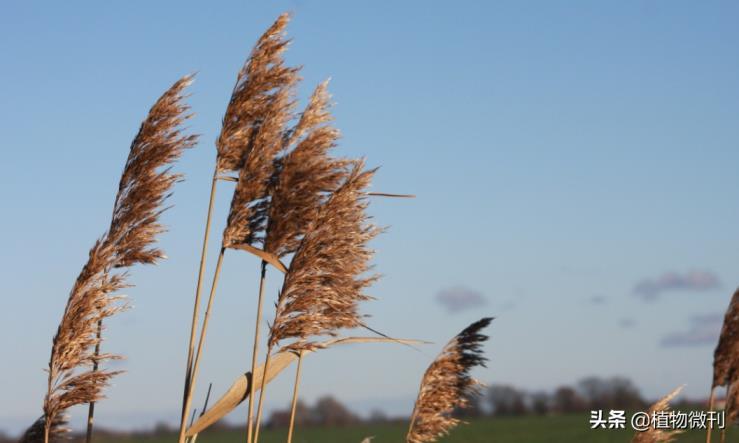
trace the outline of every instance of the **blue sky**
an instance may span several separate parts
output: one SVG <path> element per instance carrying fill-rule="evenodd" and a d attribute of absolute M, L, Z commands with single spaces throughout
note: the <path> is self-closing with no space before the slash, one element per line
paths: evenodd
<path fill-rule="evenodd" d="M 370 165 L 381 165 L 373 189 L 418 194 L 413 201 L 376 200 L 370 211 L 389 231 L 375 242 L 377 269 L 385 275 L 372 291 L 379 299 L 365 306 L 374 327 L 396 336 L 424 338 L 437 343 L 417 353 L 402 347 L 375 345 L 333 350 L 306 360 L 303 392 L 308 401 L 330 392 L 360 411 L 381 405 L 394 414 L 409 413 L 420 375 L 444 341 L 482 315 L 496 315 L 488 345 L 489 369 L 474 374 L 482 380 L 544 390 L 593 374 L 629 376 L 652 398 L 686 382 L 688 396 L 704 396 L 708 389 L 712 351 L 722 312 L 739 280 L 739 148 L 739 62 L 736 56 L 738 5 L 730 2 L 631 1 L 617 2 L 307 2 L 144 2 L 107 3 L 5 3 L 0 14 L 0 135 L 4 152 L 0 167 L 3 249 L 0 259 L 0 288 L 7 302 L 0 312 L 0 344 L 6 351 L 0 370 L 0 403 L 0 429 L 18 432 L 40 413 L 50 343 L 71 286 L 93 242 L 107 224 L 119 175 L 131 140 L 150 105 L 179 76 L 198 71 L 190 102 L 197 115 L 190 127 L 203 138 L 176 166 L 188 179 L 177 186 L 165 219 L 171 230 L 160 240 L 170 259 L 158 266 L 133 269 L 129 292 L 135 308 L 108 323 L 106 349 L 128 356 L 105 402 L 98 409 L 99 424 L 145 426 L 177 417 L 197 262 L 217 133 L 236 73 L 257 37 L 281 11 L 293 11 L 288 63 L 303 65 L 301 97 L 330 75 L 337 124 L 344 134 L 339 154 L 367 157 Z M 220 394 L 248 365 L 258 261 L 234 252 L 227 258 L 201 376 Z M 289 399 L 290 377 L 270 387 L 269 407 L 284 407 Z M 221 186 L 213 233 L 221 233 L 230 195 L 230 185 Z M 467 308 L 451 312 L 436 297 L 442 292 L 448 301 L 467 300 Z M 272 277 L 267 294 L 275 294 L 279 282 Z"/>

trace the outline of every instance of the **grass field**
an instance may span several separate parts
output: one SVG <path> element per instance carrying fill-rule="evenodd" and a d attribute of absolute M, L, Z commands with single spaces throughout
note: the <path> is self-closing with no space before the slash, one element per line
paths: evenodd
<path fill-rule="evenodd" d="M 569 415 L 567 416 L 507 418 L 477 420 L 455 429 L 451 435 L 440 441 L 451 443 L 528 443 L 532 442 L 591 443 L 616 443 L 629 442 L 634 434 L 631 430 L 590 430 L 587 415 Z M 400 423 L 387 425 L 364 425 L 352 427 L 327 429 L 319 428 L 308 428 L 298 429 L 293 439 L 293 443 L 360 443 L 365 436 L 375 436 L 373 443 L 403 443 L 406 427 Z M 198 437 L 197 443 L 228 443 L 245 441 L 243 431 L 222 431 L 207 432 Z M 263 432 L 260 442 L 269 443 L 285 443 L 286 432 L 282 430 L 268 430 Z M 677 438 L 678 443 L 696 443 L 705 441 L 705 431 L 689 431 Z M 160 443 L 176 441 L 176 435 L 136 439 L 147 443 Z M 727 434 L 727 442 L 735 441 L 739 434 L 735 429 Z M 114 443 L 114 441 L 99 439 L 101 443 Z M 714 431 L 715 441 L 719 442 L 718 433 Z"/>

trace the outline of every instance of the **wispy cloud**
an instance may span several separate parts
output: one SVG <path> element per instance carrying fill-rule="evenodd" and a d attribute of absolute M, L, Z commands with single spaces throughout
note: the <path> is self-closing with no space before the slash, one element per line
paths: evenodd
<path fill-rule="evenodd" d="M 618 323 L 621 328 L 626 329 L 630 329 L 636 326 L 636 320 L 632 318 L 625 317 L 620 319 Z"/>
<path fill-rule="evenodd" d="M 586 300 L 592 305 L 601 305 L 606 304 L 608 300 L 606 296 L 600 295 L 594 295 L 590 297 Z"/>
<path fill-rule="evenodd" d="M 663 347 L 679 347 L 692 346 L 713 345 L 717 342 L 723 322 L 723 314 L 708 314 L 706 315 L 697 315 L 690 318 L 690 322 L 686 330 L 673 332 L 663 337 L 660 343 Z"/>
<path fill-rule="evenodd" d="M 435 297 L 436 301 L 446 308 L 450 313 L 454 313 L 468 309 L 476 308 L 487 305 L 488 302 L 481 292 L 462 286 L 458 286 L 450 288 L 444 289 L 438 292 Z"/>
<path fill-rule="evenodd" d="M 716 275 L 709 271 L 696 270 L 683 273 L 667 272 L 656 278 L 644 279 L 636 283 L 633 290 L 634 295 L 648 301 L 656 300 L 663 292 L 672 291 L 707 291 L 721 287 L 720 281 Z"/>

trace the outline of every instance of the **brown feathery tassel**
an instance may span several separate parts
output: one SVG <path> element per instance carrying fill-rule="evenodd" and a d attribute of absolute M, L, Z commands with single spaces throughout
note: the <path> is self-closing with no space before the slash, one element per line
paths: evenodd
<path fill-rule="evenodd" d="M 715 388 L 722 386 L 728 386 L 727 393 L 727 399 L 725 408 L 728 422 L 732 422 L 728 417 L 732 412 L 730 405 L 731 394 L 730 389 L 731 385 L 735 382 L 739 383 L 739 288 L 734 293 L 730 303 L 725 314 L 724 321 L 716 348 L 714 354 L 713 371 L 713 375 L 710 398 L 713 399 Z M 711 439 L 711 427 L 707 427 L 706 443 L 710 443 Z M 712 403 L 708 409 L 713 410 Z M 738 410 L 735 414 L 739 414 Z"/>
<path fill-rule="evenodd" d="M 175 83 L 153 106 L 133 142 L 120 182 L 109 229 L 95 244 L 89 253 L 89 258 L 78 277 L 70 293 L 58 330 L 54 337 L 49 363 L 47 392 L 44 399 L 43 432 L 40 438 L 37 432 L 26 433 L 29 439 L 34 435 L 46 443 L 62 434 L 61 417 L 72 406 L 95 402 L 102 398 L 102 392 L 117 371 L 96 370 L 100 363 L 119 356 L 99 353 L 103 320 L 126 308 L 120 296 L 111 295 L 127 286 L 125 273 L 111 274 L 114 269 L 126 268 L 136 264 L 152 264 L 164 257 L 163 251 L 152 247 L 157 235 L 164 231 L 158 220 L 173 185 L 182 176 L 170 173 L 169 166 L 179 158 L 184 150 L 193 146 L 198 137 L 183 135 L 180 130 L 181 124 L 190 117 L 187 106 L 183 102 L 183 89 L 191 83 L 191 76 L 187 76 Z"/>
<path fill-rule="evenodd" d="M 322 83 L 316 88 L 298 122 L 289 132 L 284 135 L 286 149 L 295 144 L 295 148 L 277 160 L 270 182 L 269 193 L 270 200 L 267 212 L 267 225 L 262 243 L 265 251 L 279 258 L 295 252 L 305 231 L 329 192 L 336 189 L 346 174 L 347 161 L 330 159 L 327 152 L 333 148 L 339 135 L 338 131 L 325 124 L 331 120 L 327 81 Z M 251 374 L 256 370 L 262 319 L 263 291 L 266 272 L 266 263 L 263 259 L 262 263 L 252 357 Z M 247 442 L 250 442 L 253 431 L 253 411 L 255 386 L 250 384 L 247 414 Z"/>
<path fill-rule="evenodd" d="M 451 415 L 455 409 L 468 407 L 469 397 L 478 394 L 480 383 L 469 375 L 474 366 L 485 366 L 486 359 L 482 354 L 482 343 L 487 340 L 488 336 L 481 334 L 481 330 L 488 326 L 493 319 L 488 317 L 471 324 L 450 341 L 426 371 L 422 379 L 417 399 L 414 406 L 406 439 L 407 443 L 416 443 L 435 442 L 461 422 Z"/>
<path fill-rule="evenodd" d="M 294 87 L 298 80 L 298 68 L 285 67 L 281 56 L 289 43 L 284 38 L 284 30 L 290 17 L 284 13 L 260 39 L 241 72 L 224 119 L 222 131 L 217 143 L 219 170 L 239 170 L 239 176 L 233 196 L 209 297 L 200 332 L 197 349 L 190 360 L 180 431 L 179 442 L 183 443 L 185 438 L 185 412 L 190 409 L 214 298 L 216 293 L 218 278 L 226 249 L 252 245 L 265 227 L 269 184 L 275 165 L 275 159 L 282 148 L 286 124 L 292 117 Z M 191 350 L 194 345 L 194 322 L 191 337 Z"/>
<path fill-rule="evenodd" d="M 309 224 L 291 262 L 278 297 L 274 322 L 271 326 L 266 359 L 264 364 L 265 372 L 269 370 L 271 352 L 280 341 L 293 338 L 297 340 L 282 349 L 297 352 L 317 346 L 315 342 L 307 341 L 307 337 L 325 335 L 334 336 L 339 329 L 356 327 L 362 324 L 358 309 L 359 302 L 371 299 L 362 292 L 377 279 L 377 275 L 363 276 L 370 268 L 368 263 L 373 253 L 366 244 L 380 232 L 378 228 L 368 223 L 366 193 L 365 188 L 369 186 L 375 170 L 364 171 L 364 161 L 356 161 L 341 185 L 320 208 L 315 217 Z M 253 442 L 258 443 L 266 379 L 262 378 Z"/>
<path fill-rule="evenodd" d="M 210 194 L 203 245 L 198 276 L 189 343 L 185 387 L 183 397 L 183 415 L 186 411 L 184 407 L 191 375 L 193 354 L 195 350 L 196 330 L 209 236 L 217 180 L 230 180 L 228 173 L 240 171 L 253 134 L 259 127 L 265 113 L 265 108 L 270 99 L 270 91 L 279 83 L 284 82 L 286 77 L 294 76 L 294 69 L 284 67 L 281 56 L 286 47 L 287 43 L 282 36 L 289 17 L 284 13 L 260 38 L 240 71 L 224 116 L 222 128 L 216 143 L 217 154 Z"/>
<path fill-rule="evenodd" d="M 666 443 L 674 441 L 675 437 L 684 431 L 678 429 L 676 430 L 670 430 L 658 429 L 652 426 L 648 430 L 636 432 L 631 442 L 634 443 Z M 648 410 L 649 415 L 651 416 L 656 412 L 664 412 L 669 411 L 669 402 L 680 393 L 684 386 L 680 386 L 651 406 Z"/>

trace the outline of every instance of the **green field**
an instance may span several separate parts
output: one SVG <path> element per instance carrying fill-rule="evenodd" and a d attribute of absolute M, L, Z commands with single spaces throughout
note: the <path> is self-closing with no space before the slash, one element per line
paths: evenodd
<path fill-rule="evenodd" d="M 630 430 L 590 430 L 588 422 L 589 418 L 584 415 L 570 415 L 568 416 L 506 418 L 475 420 L 454 430 L 451 435 L 441 441 L 451 443 L 502 443 L 555 442 L 570 443 L 574 442 L 593 443 L 629 442 L 634 433 Z M 360 443 L 365 436 L 376 436 L 372 443 L 403 443 L 406 429 L 402 424 L 387 425 L 365 425 L 335 429 L 313 428 L 297 429 L 293 443 Z M 228 443 L 245 441 L 244 431 L 216 431 L 205 433 L 198 437 L 197 443 Z M 281 443 L 286 441 L 284 430 L 265 430 L 259 442 L 270 443 Z M 705 441 L 705 431 L 690 431 L 678 437 L 677 442 L 696 443 Z M 176 436 L 163 436 L 135 440 L 153 443 L 176 441 Z M 735 429 L 727 435 L 727 442 L 735 441 L 739 432 Z M 714 431 L 716 438 L 712 441 L 719 442 L 718 433 Z M 114 443 L 109 440 L 105 443 Z"/>

